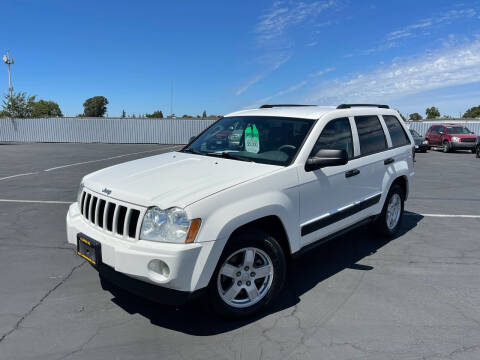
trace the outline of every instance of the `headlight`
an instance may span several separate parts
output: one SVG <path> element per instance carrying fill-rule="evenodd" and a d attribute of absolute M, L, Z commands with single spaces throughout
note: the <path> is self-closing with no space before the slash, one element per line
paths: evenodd
<path fill-rule="evenodd" d="M 163 242 L 178 243 L 193 242 L 200 226 L 200 219 L 196 219 L 192 220 L 188 219 L 186 212 L 183 209 L 175 207 L 165 210 L 163 210 L 157 207 L 151 207 L 146 212 L 141 226 L 140 239 L 154 241 Z"/>
<path fill-rule="evenodd" d="M 77 194 L 77 201 L 79 205 L 81 201 L 81 196 L 84 188 L 84 184 L 82 183 L 80 183 Z"/>
<path fill-rule="evenodd" d="M 425 140 L 421 143 L 426 145 L 429 143 L 427 142 L 429 141 Z"/>
<path fill-rule="evenodd" d="M 458 137 L 453 136 L 452 139 L 453 142 L 460 142 L 460 138 Z"/>

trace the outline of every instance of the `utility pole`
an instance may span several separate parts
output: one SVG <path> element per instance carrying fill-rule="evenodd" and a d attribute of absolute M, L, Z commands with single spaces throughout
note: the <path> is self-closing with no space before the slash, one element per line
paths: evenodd
<path fill-rule="evenodd" d="M 12 99 L 13 95 L 13 89 L 11 75 L 11 65 L 14 64 L 14 58 L 9 56 L 11 55 L 9 53 L 7 50 L 7 54 L 3 56 L 3 60 L 8 67 L 9 81 L 9 88 L 10 100 Z"/>

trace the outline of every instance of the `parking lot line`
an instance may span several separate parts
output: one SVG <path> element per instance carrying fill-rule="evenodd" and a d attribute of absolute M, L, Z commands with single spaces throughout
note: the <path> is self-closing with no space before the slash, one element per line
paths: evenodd
<path fill-rule="evenodd" d="M 480 215 L 476 215 L 460 214 L 422 214 L 424 213 L 419 214 L 415 213 L 407 212 L 404 214 L 407 216 L 415 216 L 420 215 L 426 217 L 431 217 L 450 218 L 480 218 Z"/>
<path fill-rule="evenodd" d="M 52 201 L 32 200 L 26 200 L 6 199 L 0 199 L 0 202 L 17 203 L 35 203 L 54 204 L 70 204 L 73 202 L 71 201 Z"/>
<path fill-rule="evenodd" d="M 151 150 L 124 154 L 106 158 L 87 161 L 69 164 L 55 167 L 44 170 L 44 171 L 48 172 L 50 171 L 68 167 L 91 163 L 105 161 L 124 157 L 132 155 L 155 152 L 160 151 L 173 149 L 184 145 L 176 145 L 174 146 Z"/>
<path fill-rule="evenodd" d="M 0 177 L 0 181 L 3 180 L 9 179 L 17 177 L 25 176 L 30 175 L 36 174 L 39 172 L 32 172 L 28 173 L 18 174 L 14 175 L 1 178 Z"/>

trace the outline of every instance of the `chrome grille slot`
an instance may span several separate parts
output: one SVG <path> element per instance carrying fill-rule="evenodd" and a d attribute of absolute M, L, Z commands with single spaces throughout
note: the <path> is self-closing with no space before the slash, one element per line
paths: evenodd
<path fill-rule="evenodd" d="M 84 205 L 86 194 L 86 192 L 83 192 L 81 197 L 80 206 L 80 211 L 83 216 L 84 214 Z"/>
<path fill-rule="evenodd" d="M 144 211 L 141 207 L 118 201 L 87 191 L 83 191 L 79 204 L 80 212 L 88 222 L 115 236 L 126 239 L 138 239 L 138 232 L 139 232 L 141 216 Z"/>
<path fill-rule="evenodd" d="M 97 216 L 97 225 L 102 228 L 103 228 L 104 220 L 104 214 L 106 201 L 102 199 L 100 199 L 99 202 Z"/>
<path fill-rule="evenodd" d="M 90 203 L 90 216 L 89 216 L 91 223 L 92 221 L 95 225 L 96 223 L 96 213 L 97 201 L 97 197 L 93 196 L 92 197 Z"/>
<path fill-rule="evenodd" d="M 462 137 L 461 142 L 476 142 L 476 139 L 474 138 L 463 138 Z"/>
<path fill-rule="evenodd" d="M 89 208 L 90 210 L 90 205 L 91 195 L 89 194 L 87 194 L 84 206 L 84 215 L 87 220 L 89 220 L 89 215 L 90 213 Z"/>
<path fill-rule="evenodd" d="M 131 212 L 128 227 L 128 236 L 135 238 L 136 236 L 136 231 L 138 222 L 140 215 L 140 211 L 135 209 L 132 209 Z"/>
<path fill-rule="evenodd" d="M 127 211 L 127 208 L 123 206 L 119 205 L 121 206 L 118 206 L 118 212 L 116 224 L 116 233 L 120 234 L 118 235 L 123 235 L 124 233 L 124 229 Z"/>
<path fill-rule="evenodd" d="M 106 227 L 108 231 L 113 231 L 113 223 L 116 206 L 114 203 L 109 202 L 107 206 L 107 211 L 106 209 L 107 216 L 106 223 Z"/>

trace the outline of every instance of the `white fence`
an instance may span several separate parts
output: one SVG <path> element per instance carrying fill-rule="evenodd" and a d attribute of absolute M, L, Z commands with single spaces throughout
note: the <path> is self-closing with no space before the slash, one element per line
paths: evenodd
<path fill-rule="evenodd" d="M 463 121 L 461 120 L 450 120 L 446 119 L 446 120 L 441 119 L 436 121 L 435 120 L 431 121 L 411 122 L 406 122 L 408 127 L 415 130 L 419 133 L 424 136 L 430 126 L 438 124 L 446 123 L 450 123 L 457 124 L 465 126 L 470 130 L 480 136 L 480 120 Z"/>
<path fill-rule="evenodd" d="M 212 124 L 216 120 L 172 119 L 91 118 L 46 118 L 16 119 L 0 118 L 0 142 L 58 142 L 81 143 L 147 143 L 170 144 L 186 144 L 191 137 L 196 135 Z"/>
<path fill-rule="evenodd" d="M 180 119 L 158 119 L 104 118 L 49 118 L 15 119 L 0 118 L 0 142 L 58 142 L 81 143 L 147 143 L 170 144 L 186 144 L 191 137 L 196 135 L 216 121 L 214 120 Z M 467 121 L 457 120 L 435 120 L 433 121 L 407 122 L 407 126 L 424 135 L 429 127 L 434 124 L 447 123 L 457 123 L 465 126 L 480 136 L 480 120 Z"/>

